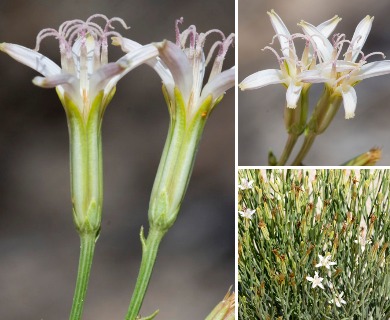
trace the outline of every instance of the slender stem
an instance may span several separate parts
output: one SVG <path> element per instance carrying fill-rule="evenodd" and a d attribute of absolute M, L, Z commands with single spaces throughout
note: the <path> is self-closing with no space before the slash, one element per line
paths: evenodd
<path fill-rule="evenodd" d="M 298 154 L 292 164 L 293 165 L 301 165 L 302 162 L 304 158 L 307 154 L 311 147 L 315 139 L 316 135 L 310 133 L 305 136 L 305 139 L 301 148 Z"/>
<path fill-rule="evenodd" d="M 72 307 L 69 319 L 72 320 L 80 320 L 82 315 L 85 298 L 87 290 L 94 252 L 96 238 L 95 234 L 80 234 L 80 241 L 81 244 L 80 249 L 80 254 L 78 272 Z"/>
<path fill-rule="evenodd" d="M 277 165 L 282 166 L 286 163 L 290 155 L 292 150 L 295 145 L 298 138 L 298 136 L 294 134 L 289 134 L 285 147 L 281 156 L 277 164 Z"/>
<path fill-rule="evenodd" d="M 136 284 L 125 320 L 135 320 L 138 315 L 141 308 L 144 297 L 148 286 L 155 262 L 159 246 L 165 232 L 152 227 L 149 232 L 146 242 L 141 229 L 142 255 L 142 259 Z"/>

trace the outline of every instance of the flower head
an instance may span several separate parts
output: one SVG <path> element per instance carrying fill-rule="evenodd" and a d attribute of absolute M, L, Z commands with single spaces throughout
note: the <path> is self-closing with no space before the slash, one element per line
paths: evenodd
<path fill-rule="evenodd" d="M 176 20 L 175 31 L 176 29 L 176 43 L 166 40 L 155 45 L 159 52 L 159 57 L 149 61 L 161 78 L 170 101 L 176 101 L 175 88 L 179 91 L 187 110 L 187 119 L 190 120 L 199 110 L 205 101 L 209 99 L 210 108 L 207 111 L 208 114 L 220 100 L 224 94 L 226 90 L 234 86 L 235 72 L 234 67 L 222 72 L 223 62 L 230 46 L 232 45 L 235 36 L 233 33 L 226 37 L 220 30 L 214 29 L 208 31 L 204 33 L 198 33 L 195 26 L 192 25 L 180 33 L 179 26 L 183 21 L 183 18 Z M 125 52 L 130 52 L 141 45 L 127 39 L 114 37 L 113 40 L 115 45 L 120 45 Z M 216 41 L 210 48 L 207 54 L 204 49 L 206 41 L 212 33 L 220 36 L 220 40 Z M 212 62 L 215 51 L 217 51 L 211 69 L 207 82 L 205 80 L 205 75 L 206 67 Z"/>
<path fill-rule="evenodd" d="M 321 266 L 328 268 L 326 269 L 330 269 L 330 266 L 338 264 L 335 262 L 330 261 L 331 257 L 329 254 L 324 257 L 320 255 L 318 255 L 320 261 L 319 262 L 315 267 L 323 267 Z"/>
<path fill-rule="evenodd" d="M 318 276 L 318 272 L 316 270 L 314 278 L 309 276 L 306 277 L 307 280 L 311 282 L 312 282 L 312 288 L 316 288 L 314 287 L 318 286 L 323 289 L 324 289 L 324 287 L 322 283 L 321 283 L 323 279 L 324 278 L 322 278 Z"/>
<path fill-rule="evenodd" d="M 253 184 L 254 182 L 255 181 L 244 178 L 241 178 L 241 184 L 238 185 L 238 188 L 242 190 L 251 189 L 253 188 Z"/>
<path fill-rule="evenodd" d="M 287 87 L 286 99 L 288 108 L 296 108 L 300 96 L 303 88 L 309 86 L 298 76 L 303 72 L 313 68 L 316 62 L 316 56 L 310 46 L 309 37 L 301 34 L 291 34 L 279 16 L 278 16 L 274 10 L 268 13 L 275 32 L 280 44 L 282 53 L 282 57 L 271 47 L 267 46 L 264 48 L 272 51 L 276 56 L 279 63 L 280 69 L 269 69 L 260 71 L 249 76 L 241 82 L 240 87 L 243 90 L 256 89 L 270 84 L 281 83 Z M 324 38 L 328 37 L 331 34 L 338 23 L 341 20 L 337 15 L 331 19 L 319 25 L 318 29 Z M 301 58 L 299 58 L 295 48 L 294 40 L 298 38 L 302 38 L 306 40 L 306 45 Z"/>
<path fill-rule="evenodd" d="M 309 23 L 302 21 L 300 24 L 305 34 L 309 36 L 312 44 L 317 49 L 320 62 L 311 70 L 307 70 L 298 77 L 302 82 L 313 83 L 325 83 L 332 89 L 335 94 L 342 96 L 345 110 L 345 119 L 354 118 L 356 108 L 357 98 L 354 86 L 364 79 L 390 73 L 390 61 L 388 60 L 367 63 L 367 59 L 373 55 L 380 55 L 385 56 L 380 52 L 376 52 L 366 55 L 362 52 L 362 48 L 370 32 L 374 17 L 366 16 L 358 25 L 351 40 L 346 40 L 345 34 L 335 34 L 331 43 L 327 38 L 322 35 L 320 30 Z M 341 54 L 346 43 L 348 46 L 343 59 Z M 357 59 L 361 56 L 360 60 Z"/>
<path fill-rule="evenodd" d="M 180 33 L 179 26 L 183 21 L 183 18 L 176 20 L 176 44 L 167 41 L 157 44 L 161 59 L 171 72 L 169 76 L 162 79 L 170 97 L 174 98 L 174 85 L 181 92 L 184 102 L 187 106 L 188 115 L 189 119 L 197 112 L 206 99 L 211 98 L 211 109 L 219 102 L 221 97 L 225 91 L 234 86 L 235 72 L 234 67 L 222 72 L 223 62 L 228 51 L 234 40 L 234 34 L 230 34 L 227 38 L 220 30 L 214 29 L 210 30 L 204 33 L 198 33 L 195 26 L 192 25 Z M 204 48 L 207 38 L 212 34 L 218 34 L 221 38 L 212 45 L 210 51 L 206 54 Z M 215 58 L 213 62 L 209 77 L 206 83 L 204 78 L 207 65 L 212 61 L 214 50 L 218 50 Z"/>
<path fill-rule="evenodd" d="M 222 98 L 225 91 L 234 86 L 235 72 L 234 68 L 222 71 L 224 59 L 234 39 L 234 33 L 226 37 L 221 31 L 214 29 L 204 33 L 198 33 L 194 24 L 181 32 L 178 27 L 184 20 L 179 18 L 175 23 L 176 37 L 176 43 L 165 41 L 153 44 L 159 53 L 158 57 L 151 59 L 146 63 L 154 68 L 162 80 L 165 99 L 170 113 L 170 125 L 168 131 L 168 135 L 152 191 L 149 209 L 149 220 L 152 226 L 166 230 L 174 223 L 180 208 L 192 171 L 199 142 L 206 122 L 210 113 Z M 125 52 L 132 52 L 141 45 L 126 38 L 114 37 L 112 42 L 116 45 L 120 45 Z M 217 35 L 220 39 L 211 45 L 209 52 L 205 52 L 205 44 L 211 34 Z M 209 78 L 205 80 L 206 67 L 212 62 Z"/>
<path fill-rule="evenodd" d="M 336 304 L 337 307 L 341 307 L 341 304 L 346 304 L 346 302 L 342 297 L 344 294 L 344 292 L 339 293 L 341 294 L 335 294 L 333 299 L 332 299 L 328 302 Z"/>
<path fill-rule="evenodd" d="M 158 52 L 153 45 L 144 46 L 138 50 L 126 55 L 114 63 L 108 63 L 108 47 L 107 38 L 114 35 L 121 38 L 119 33 L 114 30 L 113 23 L 117 22 L 127 29 L 125 22 L 119 18 L 108 18 L 101 14 L 94 14 L 85 21 L 79 19 L 67 21 L 60 25 L 58 30 L 50 28 L 44 29 L 38 34 L 35 51 L 16 44 L 0 43 L 0 49 L 16 60 L 30 67 L 43 75 L 45 77 L 35 77 L 32 83 L 45 88 L 56 88 L 60 98 L 63 102 L 68 99 L 77 106 L 84 117 L 88 116 L 92 104 L 98 93 L 103 91 L 102 105 L 106 106 L 111 98 L 116 84 L 125 74 L 135 67 L 151 58 L 157 56 Z M 58 39 L 61 57 L 61 67 L 47 57 L 38 52 L 42 40 L 50 35 Z M 102 19 L 106 24 L 102 27 L 96 23 L 95 19 Z"/>
<path fill-rule="evenodd" d="M 239 211 L 240 215 L 244 218 L 249 219 L 251 219 L 253 214 L 257 211 L 256 210 L 252 210 L 248 208 L 244 208 L 244 210 L 243 211 Z"/>

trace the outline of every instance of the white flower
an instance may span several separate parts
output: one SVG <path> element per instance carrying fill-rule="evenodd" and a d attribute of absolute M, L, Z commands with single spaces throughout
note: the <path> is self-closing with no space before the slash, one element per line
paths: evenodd
<path fill-rule="evenodd" d="M 56 30 L 51 28 L 42 30 L 38 35 L 36 49 L 34 50 L 15 44 L 5 43 L 0 44 L 0 49 L 16 60 L 40 73 L 45 77 L 35 77 L 32 83 L 45 88 L 57 88 L 57 92 L 61 100 L 70 99 L 79 109 L 83 117 L 87 117 L 92 104 L 99 92 L 103 91 L 102 105 L 106 106 L 112 96 L 116 83 L 128 72 L 149 59 L 157 56 L 158 52 L 153 45 L 148 45 L 124 56 L 114 63 L 108 63 L 108 50 L 107 37 L 113 35 L 120 37 L 118 32 L 113 31 L 112 22 L 119 22 L 123 27 L 128 28 L 123 20 L 118 18 L 108 19 L 105 15 L 95 14 L 85 21 L 79 20 L 66 21 Z M 61 59 L 61 67 L 47 57 L 37 52 L 41 41 L 48 36 L 52 36 L 59 40 Z M 104 27 L 99 26 L 94 20 L 102 19 L 106 22 Z"/>
<path fill-rule="evenodd" d="M 302 90 L 304 86 L 308 86 L 298 76 L 304 71 L 312 68 L 316 61 L 316 57 L 312 55 L 308 40 L 300 60 L 297 55 L 293 40 L 296 38 L 306 38 L 300 34 L 295 34 L 291 35 L 289 31 L 279 16 L 272 10 L 268 14 L 277 37 L 280 43 L 282 54 L 281 58 L 273 48 L 267 46 L 263 49 L 269 49 L 277 56 L 280 67 L 280 70 L 276 69 L 269 69 L 260 71 L 249 76 L 242 81 L 240 85 L 241 90 L 257 89 L 271 84 L 280 83 L 287 87 L 286 99 L 288 108 L 296 108 Z M 333 31 L 336 26 L 341 19 L 337 15 L 331 19 L 319 25 L 318 28 L 322 33 L 324 37 L 328 37 Z"/>
<path fill-rule="evenodd" d="M 337 307 L 341 307 L 341 304 L 346 304 L 346 303 L 345 299 L 344 301 L 342 297 L 344 293 L 345 292 L 341 292 L 341 293 L 337 295 L 338 294 L 335 294 L 333 299 L 330 300 L 330 303 L 332 303 L 336 304 Z"/>
<path fill-rule="evenodd" d="M 146 62 L 154 68 L 161 78 L 163 83 L 163 91 L 170 115 L 170 124 L 164 149 L 152 191 L 149 209 L 149 220 L 151 224 L 158 223 L 160 227 L 163 223 L 167 225 L 172 224 L 175 220 L 191 176 L 196 153 L 205 124 L 212 110 L 222 99 L 226 90 L 234 86 L 235 80 L 235 67 L 222 71 L 224 59 L 234 39 L 234 33 L 226 37 L 221 31 L 214 29 L 204 33 L 198 33 L 193 25 L 180 33 L 179 25 L 184 19 L 178 19 L 175 24 L 176 34 L 176 44 L 166 40 L 154 45 L 160 56 Z M 123 51 L 130 53 L 141 45 L 131 40 L 118 37 L 113 37 L 113 44 L 120 45 Z M 212 44 L 208 53 L 204 50 L 206 41 L 210 34 L 217 35 L 220 39 Z M 206 69 L 210 62 L 212 62 L 208 79 L 205 79 Z"/>
<path fill-rule="evenodd" d="M 183 18 L 176 20 L 176 44 L 166 40 L 160 43 L 155 43 L 160 55 L 158 58 L 150 60 L 148 64 L 152 66 L 161 78 L 171 101 L 176 101 L 175 88 L 179 90 L 187 109 L 187 117 L 190 121 L 206 100 L 210 98 L 210 108 L 208 114 L 220 100 L 226 91 L 234 86 L 235 72 L 235 67 L 222 71 L 223 63 L 228 50 L 234 39 L 234 34 L 230 34 L 227 38 L 220 30 L 214 29 L 204 33 L 198 33 L 195 26 L 193 24 L 181 33 L 179 29 L 179 24 L 183 22 Z M 121 46 L 125 52 L 130 52 L 141 45 L 129 39 L 113 37 L 113 43 Z M 204 51 L 204 47 L 207 37 L 213 33 L 219 34 L 222 37 L 212 45 L 207 55 Z M 215 49 L 219 50 L 214 60 L 207 83 L 204 78 L 207 65 L 211 62 Z"/>
<path fill-rule="evenodd" d="M 367 225 L 365 220 L 363 216 L 362 215 L 359 227 L 360 228 L 360 232 L 357 240 L 354 240 L 354 242 L 360 244 L 362 251 L 363 252 L 364 252 L 366 244 L 370 244 L 372 240 L 368 239 L 367 238 Z"/>
<path fill-rule="evenodd" d="M 330 255 L 327 255 L 324 257 L 320 255 L 318 255 L 320 261 L 319 262 L 315 267 L 323 267 L 321 266 L 328 268 L 326 269 L 330 269 L 330 266 L 338 264 L 336 262 L 332 262 L 330 261 L 331 257 Z"/>
<path fill-rule="evenodd" d="M 306 277 L 307 280 L 311 282 L 312 282 L 312 288 L 316 288 L 314 287 L 318 286 L 323 289 L 324 289 L 324 287 L 322 283 L 321 283 L 323 279 L 324 278 L 322 278 L 318 276 L 318 272 L 315 272 L 315 274 L 314 278 L 309 276 Z"/>
<path fill-rule="evenodd" d="M 251 189 L 253 188 L 253 184 L 254 182 L 255 181 L 251 180 L 245 178 L 241 178 L 241 183 L 242 184 L 238 185 L 238 188 L 242 190 Z"/>
<path fill-rule="evenodd" d="M 244 218 L 251 219 L 253 214 L 257 211 L 256 210 L 252 210 L 248 208 L 245 208 L 244 211 L 239 211 L 240 215 Z"/>
<path fill-rule="evenodd" d="M 364 79 L 390 73 L 390 60 L 372 62 L 366 64 L 368 57 L 377 54 L 384 56 L 383 53 L 376 52 L 366 55 L 365 56 L 361 50 L 370 32 L 374 17 L 366 16 L 357 26 L 351 41 L 346 40 L 344 34 L 336 34 L 333 38 L 333 45 L 327 38 L 323 36 L 320 30 L 314 26 L 306 22 L 302 21 L 300 25 L 303 29 L 304 33 L 309 36 L 312 43 L 318 52 L 321 63 L 317 64 L 312 70 L 305 71 L 298 77 L 302 82 L 317 83 L 325 82 L 334 92 L 342 97 L 344 105 L 346 119 L 353 118 L 355 113 L 357 98 L 354 86 Z M 350 43 L 343 60 L 339 60 L 344 43 Z M 356 62 L 359 55 L 363 56 Z"/>

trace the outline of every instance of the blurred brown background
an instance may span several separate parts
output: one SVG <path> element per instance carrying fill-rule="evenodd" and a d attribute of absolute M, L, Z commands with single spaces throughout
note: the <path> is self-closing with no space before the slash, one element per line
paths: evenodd
<path fill-rule="evenodd" d="M 0 319 L 14 320 L 27 319 L 67 319 L 72 300 L 79 250 L 79 240 L 72 223 L 69 186 L 68 137 L 65 116 L 55 91 L 35 87 L 31 82 L 36 73 L 1 52 L 0 121 Z M 141 259 L 139 232 L 141 225 L 147 226 L 147 212 L 150 192 L 167 132 L 169 117 L 161 91 L 161 81 L 151 68 L 143 66 L 129 74 L 119 82 L 116 94 L 105 115 L 103 129 L 105 196 L 101 237 L 98 242 L 83 319 L 105 320 L 124 319 Z M 163 241 L 142 313 L 147 316 L 159 307 L 160 313 L 157 319 L 203 319 L 224 295 L 230 285 L 234 283 L 234 91 L 230 90 L 214 112 L 206 126 L 189 188 L 178 219 Z M 142 43 L 175 38 L 174 27 L 175 18 L 184 17 L 184 28 L 194 23 L 200 32 L 217 28 L 228 34 L 234 31 L 234 0 L 196 1 L 121 0 L 95 1 L 1 0 L 0 5 L 0 41 L 15 43 L 34 48 L 36 36 L 41 29 L 48 27 L 57 28 L 64 21 L 77 18 L 84 19 L 95 13 L 102 13 L 110 17 L 118 16 L 124 19 L 132 29 L 124 31 L 118 24 L 117 30 L 127 37 Z M 59 63 L 58 42 L 52 38 L 44 40 L 40 51 Z M 226 68 L 234 65 L 234 48 L 228 55 Z M 110 53 L 110 62 L 122 55 L 115 47 Z"/>
<path fill-rule="evenodd" d="M 273 8 L 281 17 L 291 33 L 302 32 L 297 23 L 302 19 L 317 25 L 337 14 L 343 18 L 334 32 L 347 34 L 347 39 L 351 39 L 356 26 L 367 14 L 375 17 L 371 32 L 363 49 L 365 54 L 375 51 L 381 51 L 390 58 L 390 25 L 389 20 L 390 2 L 386 0 L 367 1 L 359 0 L 346 1 L 332 0 L 323 1 L 303 0 L 278 1 L 264 0 L 238 0 L 239 18 L 238 30 L 239 40 L 238 53 L 239 61 L 238 83 L 249 75 L 263 69 L 278 69 L 278 64 L 273 52 L 260 50 L 270 43 L 274 34 L 267 12 Z M 383 148 L 383 157 L 378 165 L 390 165 L 390 74 L 365 80 L 355 87 L 358 99 L 355 119 L 345 120 L 342 106 L 329 128 L 317 138 L 304 163 L 310 165 L 339 165 L 353 157 L 375 146 Z M 266 165 L 268 152 L 271 148 L 277 156 L 281 155 L 287 137 L 283 121 L 283 109 L 285 105 L 285 88 L 281 85 L 272 85 L 256 90 L 239 92 L 238 121 L 238 153 L 239 165 Z M 313 85 L 310 94 L 311 108 L 313 108 L 322 89 L 322 85 Z M 380 60 L 381 56 L 373 56 L 369 61 Z M 276 40 L 274 47 L 280 52 L 279 44 Z M 301 139 L 297 146 L 301 145 Z"/>

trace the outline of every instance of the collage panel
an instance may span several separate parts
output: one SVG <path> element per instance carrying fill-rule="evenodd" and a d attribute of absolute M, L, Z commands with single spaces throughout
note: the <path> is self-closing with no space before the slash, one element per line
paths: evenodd
<path fill-rule="evenodd" d="M 390 320 L 390 107 L 390 59 L 389 0 L 342 2 L 338 1 L 207 0 L 172 2 L 149 0 L 90 0 L 79 2 L 60 1 L 53 5 L 41 0 L 22 2 L 3 0 L 0 5 L 0 68 L 4 79 L 0 91 L 0 319 L 139 320 Z"/>
<path fill-rule="evenodd" d="M 26 1 L 0 0 L 0 111 L 0 320 L 42 319 L 47 320 L 134 320 L 215 319 L 222 316 L 234 316 L 235 244 L 235 0 L 166 1 L 152 0 L 100 0 L 70 1 L 30 0 Z"/>
<path fill-rule="evenodd" d="M 238 202 L 238 320 L 269 319 L 320 320 L 324 319 L 383 320 L 390 318 L 390 254 L 389 250 L 390 228 L 390 169 L 239 169 L 238 174 L 239 183 Z"/>
<path fill-rule="evenodd" d="M 375 5 L 366 1 L 343 2 L 332 0 L 313 3 L 305 0 L 298 0 L 288 3 L 281 1 L 238 1 L 238 83 L 240 88 L 238 92 L 238 166 L 290 165 L 331 166 L 338 165 L 390 165 L 389 109 L 390 63 L 386 58 L 390 53 L 390 35 L 388 23 L 389 2 L 385 0 L 375 1 Z"/>

